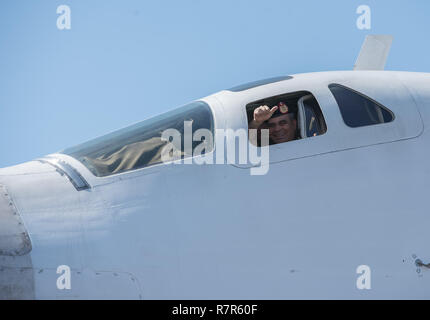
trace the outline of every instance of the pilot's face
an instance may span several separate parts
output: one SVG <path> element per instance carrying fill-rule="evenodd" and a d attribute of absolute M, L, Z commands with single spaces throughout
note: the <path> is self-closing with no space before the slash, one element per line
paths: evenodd
<path fill-rule="evenodd" d="M 267 126 L 269 129 L 269 134 L 270 138 L 275 144 L 280 143 L 287 142 L 295 139 L 296 129 L 296 119 L 290 119 L 290 115 L 286 114 L 273 118 L 272 118 L 267 121 Z"/>

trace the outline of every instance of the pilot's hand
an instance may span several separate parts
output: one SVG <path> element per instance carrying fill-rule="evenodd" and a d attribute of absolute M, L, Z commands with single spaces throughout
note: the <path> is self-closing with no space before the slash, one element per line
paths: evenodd
<path fill-rule="evenodd" d="M 254 121 L 256 121 L 258 123 L 262 123 L 267 120 L 271 118 L 273 114 L 278 108 L 278 106 L 274 106 L 274 107 L 270 109 L 267 105 L 263 105 L 265 106 L 261 106 L 255 109 L 254 112 L 253 117 L 254 115 Z"/>

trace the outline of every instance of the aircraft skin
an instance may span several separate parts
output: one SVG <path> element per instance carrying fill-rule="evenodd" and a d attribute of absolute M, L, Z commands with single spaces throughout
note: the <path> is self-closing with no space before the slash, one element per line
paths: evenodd
<path fill-rule="evenodd" d="M 36 160 L 0 170 L 0 181 L 22 221 L 31 243 L 29 253 L 0 255 L 0 298 L 7 299 L 430 299 L 430 269 L 416 264 L 418 258 L 424 263 L 430 263 L 430 215 L 428 211 L 430 183 L 430 74 L 386 71 L 340 71 L 291 75 L 292 79 L 264 85 L 238 92 L 225 90 L 202 99 L 211 107 L 217 129 L 248 129 L 245 107 L 247 103 L 276 95 L 303 90 L 311 92 L 319 103 L 327 125 L 327 133 L 318 136 L 270 146 L 270 167 L 266 175 L 250 175 L 250 165 L 228 164 L 224 165 L 162 164 L 106 177 L 96 177 L 79 161 L 65 154 L 50 155 L 63 160 L 78 171 L 91 187 L 80 192 L 51 165 Z M 346 126 L 328 84 L 340 84 L 366 95 L 390 109 L 396 115 L 393 122 L 356 128 Z M 357 289 L 357 268 L 365 264 L 371 269 L 371 289 Z M 71 289 L 59 290 L 57 269 L 62 264 L 71 268 Z"/>

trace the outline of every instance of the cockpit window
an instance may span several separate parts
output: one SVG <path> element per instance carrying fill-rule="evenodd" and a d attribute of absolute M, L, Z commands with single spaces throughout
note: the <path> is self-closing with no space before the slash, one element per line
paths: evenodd
<path fill-rule="evenodd" d="M 326 124 L 318 102 L 310 92 L 306 91 L 299 91 L 271 97 L 252 102 L 246 106 L 246 110 L 248 119 L 249 139 L 253 145 L 262 146 L 262 130 L 268 129 L 269 145 L 277 144 L 324 134 L 327 130 Z"/>
<path fill-rule="evenodd" d="M 163 147 L 169 142 L 161 138 L 163 131 L 169 129 L 176 129 L 181 135 L 182 140 L 181 147 L 181 158 L 189 157 L 193 154 L 187 154 L 184 150 L 184 121 L 191 121 L 193 133 L 200 129 L 205 129 L 210 130 L 213 134 L 214 124 L 212 113 L 209 106 L 204 101 L 197 101 L 182 107 L 104 136 L 71 148 L 65 150 L 60 153 L 69 155 L 77 159 L 83 164 L 97 177 L 102 177 L 151 166 L 162 162 L 161 157 Z M 192 151 L 193 149 L 203 141 L 193 141 Z M 203 153 L 207 153 L 211 151 L 205 149 Z"/>
<path fill-rule="evenodd" d="M 394 115 L 390 110 L 379 103 L 364 95 L 344 86 L 337 84 L 331 84 L 329 87 L 337 102 L 343 119 L 346 125 L 353 128 L 390 122 L 394 120 Z"/>

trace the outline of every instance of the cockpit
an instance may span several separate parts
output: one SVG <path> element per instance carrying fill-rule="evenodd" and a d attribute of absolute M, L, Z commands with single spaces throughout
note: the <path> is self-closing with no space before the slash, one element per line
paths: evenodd
<path fill-rule="evenodd" d="M 194 136 L 200 130 L 206 130 L 214 138 L 215 128 L 213 111 L 207 102 L 198 100 L 182 107 L 71 148 L 66 149 L 60 153 L 70 156 L 78 160 L 93 174 L 97 177 L 104 177 L 165 163 L 163 156 L 164 147 L 173 141 L 165 138 L 162 134 L 167 130 L 175 130 L 181 138 L 177 147 L 180 160 L 194 156 L 193 151 L 199 146 L 206 143 L 205 139 L 195 141 Z M 257 128 L 257 142 L 252 144 L 261 147 L 261 129 L 269 129 L 269 144 L 273 145 L 295 140 L 300 140 L 323 135 L 328 131 L 324 114 L 318 99 L 312 92 L 312 87 L 300 91 L 294 90 L 276 95 L 260 96 L 255 100 L 251 99 L 240 105 L 227 101 L 228 105 L 234 105 L 242 113 L 233 115 L 246 121 L 242 115 L 246 114 L 249 130 L 255 117 L 255 111 L 263 106 L 270 109 L 276 106 L 276 112 L 282 116 L 288 115 L 291 122 L 280 118 L 276 121 L 265 121 Z M 340 84 L 331 83 L 327 88 L 338 107 L 337 111 L 341 116 L 345 126 L 354 128 L 392 122 L 395 114 L 381 104 L 359 92 Z M 281 149 L 277 160 L 276 153 L 271 154 L 275 161 L 280 161 L 287 158 L 300 156 L 314 152 L 323 152 L 327 147 L 320 142 L 314 146 L 287 148 L 292 154 L 283 154 Z M 256 87 L 292 79 L 292 77 L 271 79 L 266 82 L 257 82 L 229 90 L 229 97 L 237 94 L 248 98 L 248 94 L 243 92 Z M 191 147 L 187 149 L 186 136 L 186 123 L 190 124 L 189 132 L 193 138 Z M 290 126 L 294 131 L 293 138 L 286 138 L 281 129 Z M 215 146 L 213 142 L 203 149 L 205 154 L 213 151 Z M 357 144 L 367 136 L 356 134 Z M 343 131 L 347 134 L 354 135 L 354 131 Z M 341 141 L 339 148 L 343 148 L 345 143 Z M 338 148 L 331 143 L 329 148 Z M 242 127 L 247 125 L 243 123 Z"/>
<path fill-rule="evenodd" d="M 163 132 L 168 129 L 172 129 L 177 130 L 182 138 L 182 141 L 179 146 L 181 159 L 192 156 L 192 152 L 186 152 L 184 140 L 184 121 L 189 121 L 192 125 L 192 134 L 200 129 L 214 130 L 214 122 L 211 109 L 208 104 L 202 101 L 196 101 L 177 109 L 144 121 L 74 147 L 59 152 L 71 156 L 78 160 L 83 164 L 97 177 L 103 177 L 151 166 L 158 164 L 162 162 L 162 149 L 169 141 L 162 138 Z M 202 141 L 193 141 L 193 151 Z"/>

